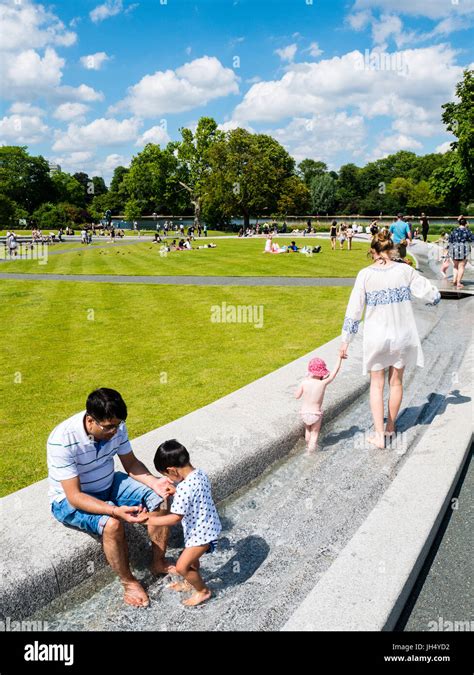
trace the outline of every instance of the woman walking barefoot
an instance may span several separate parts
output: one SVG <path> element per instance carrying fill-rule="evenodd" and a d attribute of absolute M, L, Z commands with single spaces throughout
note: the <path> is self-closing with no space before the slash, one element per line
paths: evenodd
<path fill-rule="evenodd" d="M 403 397 L 403 375 L 406 366 L 417 365 L 423 368 L 424 358 L 411 304 L 412 296 L 427 299 L 427 304 L 436 305 L 440 300 L 440 292 L 430 282 L 409 266 L 392 261 L 389 257 L 394 245 L 389 236 L 381 232 L 372 239 L 370 253 L 374 263 L 359 272 L 347 308 L 342 331 L 341 358 L 346 358 L 350 341 L 357 332 L 365 308 L 363 344 L 363 375 L 370 371 L 370 403 L 375 431 L 368 441 L 379 448 L 385 448 L 385 435 L 395 434 L 395 423 Z M 384 431 L 384 406 L 383 395 L 385 379 L 385 369 L 388 369 L 389 393 L 387 424 Z"/>
<path fill-rule="evenodd" d="M 449 234 L 449 255 L 453 262 L 454 269 L 453 272 L 453 284 L 457 289 L 461 289 L 465 286 L 461 283 L 463 277 L 467 260 L 470 256 L 471 244 L 474 240 L 474 236 L 467 226 L 467 221 L 461 216 L 458 220 L 460 225 Z"/>

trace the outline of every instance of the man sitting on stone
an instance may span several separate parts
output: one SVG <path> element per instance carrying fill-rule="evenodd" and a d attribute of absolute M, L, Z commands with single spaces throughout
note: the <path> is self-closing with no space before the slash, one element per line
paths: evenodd
<path fill-rule="evenodd" d="M 143 510 L 154 511 L 158 510 L 166 497 L 175 491 L 169 479 L 154 477 L 133 453 L 126 430 L 127 407 L 120 394 L 112 389 L 102 388 L 91 392 L 86 403 L 86 410 L 76 414 L 59 424 L 50 434 L 47 444 L 51 509 L 54 517 L 63 524 L 77 528 L 101 538 L 106 559 L 119 577 L 124 589 L 124 600 L 127 604 L 143 607 L 149 604 L 148 595 L 130 570 L 127 544 L 125 536 L 124 522 L 136 522 L 133 515 Z M 152 543 L 153 559 L 151 570 L 154 574 L 167 574 L 169 564 L 164 557 L 170 528 L 148 526 L 148 533 Z M 114 471 L 114 457 L 117 453 L 126 473 Z"/>

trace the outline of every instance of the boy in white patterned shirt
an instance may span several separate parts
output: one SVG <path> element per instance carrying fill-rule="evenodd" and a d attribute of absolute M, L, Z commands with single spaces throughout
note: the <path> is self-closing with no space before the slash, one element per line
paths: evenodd
<path fill-rule="evenodd" d="M 201 469 L 195 469 L 190 463 L 190 458 L 187 449 L 175 439 L 164 442 L 158 447 L 154 460 L 156 470 L 177 484 L 169 515 L 158 516 L 153 513 L 141 513 L 136 518 L 136 522 L 145 522 L 149 524 L 163 526 L 175 525 L 182 521 L 185 547 L 174 568 L 169 569 L 169 573 L 176 573 L 183 577 L 185 581 L 172 583 L 169 587 L 177 591 L 195 590 L 189 599 L 183 601 L 183 605 L 194 606 L 206 601 L 211 597 L 211 591 L 206 586 L 199 572 L 199 560 L 203 554 L 212 552 L 215 548 L 216 540 L 222 529 L 218 514 L 212 498 L 210 482 L 205 472 Z"/>

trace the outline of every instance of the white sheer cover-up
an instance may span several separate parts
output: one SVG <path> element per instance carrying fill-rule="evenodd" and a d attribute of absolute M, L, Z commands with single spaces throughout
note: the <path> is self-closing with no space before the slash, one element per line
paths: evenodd
<path fill-rule="evenodd" d="M 378 371 L 393 366 L 400 368 L 413 365 L 424 367 L 424 357 L 412 307 L 412 297 L 426 300 L 428 305 L 437 305 L 440 300 L 440 293 L 436 287 L 407 264 L 401 263 L 387 263 L 386 266 L 370 266 L 360 271 L 356 279 L 347 308 L 342 331 L 342 342 L 350 343 L 357 332 L 365 309 L 363 336 L 363 375 L 372 370 Z"/>

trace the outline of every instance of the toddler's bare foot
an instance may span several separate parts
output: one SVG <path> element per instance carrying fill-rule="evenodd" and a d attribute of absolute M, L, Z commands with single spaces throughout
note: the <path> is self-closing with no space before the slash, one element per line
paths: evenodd
<path fill-rule="evenodd" d="M 380 449 L 384 449 L 385 447 L 385 441 L 384 434 L 377 434 L 377 433 L 367 438 L 368 443 L 373 445 Z"/>
<path fill-rule="evenodd" d="M 173 582 L 167 585 L 167 588 L 169 588 L 177 592 L 184 592 L 192 590 L 193 587 L 185 580 L 181 581 L 179 581 Z"/>
<path fill-rule="evenodd" d="M 210 599 L 211 595 L 211 591 L 209 589 L 205 589 L 202 591 L 197 591 L 188 599 L 183 601 L 182 604 L 185 606 L 195 606 L 200 604 Z"/>
<path fill-rule="evenodd" d="M 163 560 L 157 561 L 150 566 L 150 572 L 155 575 L 168 574 L 172 574 L 176 572 L 175 564 L 171 561 L 167 559 L 161 559 Z"/>

